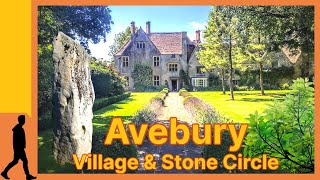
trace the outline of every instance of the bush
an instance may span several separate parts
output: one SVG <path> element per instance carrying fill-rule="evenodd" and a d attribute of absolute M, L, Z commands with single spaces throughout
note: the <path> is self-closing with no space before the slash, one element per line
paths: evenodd
<path fill-rule="evenodd" d="M 247 137 L 246 135 L 244 154 L 251 157 L 260 156 L 264 153 L 270 156 L 279 158 L 281 166 L 281 168 L 293 172 L 314 172 L 314 89 L 311 82 L 308 82 L 308 79 L 296 79 L 290 89 L 292 89 L 289 95 L 288 94 L 283 102 L 276 102 L 265 110 L 264 115 L 260 115 L 256 112 L 255 114 L 251 114 L 248 119 L 250 123 Z"/>
<path fill-rule="evenodd" d="M 179 90 L 179 95 L 183 97 L 191 96 L 191 94 L 185 89 L 183 88 Z"/>
<path fill-rule="evenodd" d="M 141 110 L 137 111 L 136 115 L 132 118 L 132 121 L 138 126 L 139 126 L 143 123 L 147 123 L 151 121 L 156 119 L 157 115 L 153 110 L 148 107 L 146 107 Z"/>
<path fill-rule="evenodd" d="M 204 87 L 195 87 L 194 86 L 193 91 L 222 91 L 222 86 L 220 85 L 216 86 L 212 86 Z M 226 89 L 228 89 L 228 87 L 226 84 Z"/>
<path fill-rule="evenodd" d="M 95 99 L 97 100 L 95 101 L 93 107 L 93 111 L 95 111 L 102 108 L 115 103 L 119 101 L 123 100 L 129 97 L 130 97 L 131 93 L 125 93 L 123 94 L 122 94 L 106 98 L 99 99 Z"/>
<path fill-rule="evenodd" d="M 91 77 L 95 92 L 95 96 L 98 98 L 109 97 L 121 94 L 125 92 L 126 80 L 121 75 L 120 77 L 118 71 L 112 66 L 105 66 L 94 61 L 92 61 L 90 66 L 92 70 L 92 77 Z"/>
<path fill-rule="evenodd" d="M 290 85 L 287 83 L 285 83 L 281 85 L 281 89 L 284 90 L 289 90 Z"/>
<path fill-rule="evenodd" d="M 142 123 L 147 123 L 151 121 L 156 119 L 160 112 L 159 109 L 163 107 L 164 105 L 164 101 L 168 93 L 168 89 L 166 88 L 163 89 L 163 90 L 158 93 L 155 97 L 151 98 L 150 103 L 142 109 L 138 111 L 137 111 L 136 115 L 132 118 L 132 120 L 136 125 L 140 125 Z"/>
<path fill-rule="evenodd" d="M 112 83 L 111 76 L 107 73 L 97 73 L 92 75 L 92 81 L 94 88 L 94 90 L 96 98 L 99 98 L 112 96 Z"/>

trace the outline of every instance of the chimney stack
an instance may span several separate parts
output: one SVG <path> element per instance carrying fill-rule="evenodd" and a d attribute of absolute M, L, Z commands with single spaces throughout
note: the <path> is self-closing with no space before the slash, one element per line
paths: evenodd
<path fill-rule="evenodd" d="M 150 21 L 147 21 L 146 24 L 146 34 L 150 34 Z"/>
<path fill-rule="evenodd" d="M 134 35 L 135 33 L 135 22 L 133 21 L 132 20 L 130 29 L 131 31 L 131 35 Z"/>
<path fill-rule="evenodd" d="M 196 37 L 196 42 L 199 43 L 200 41 L 200 30 L 196 30 L 198 31 L 195 31 Z"/>

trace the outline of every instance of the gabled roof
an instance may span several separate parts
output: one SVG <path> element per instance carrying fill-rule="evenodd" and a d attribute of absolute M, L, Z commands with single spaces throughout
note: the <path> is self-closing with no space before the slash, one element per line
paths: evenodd
<path fill-rule="evenodd" d="M 182 43 L 183 33 L 181 32 L 172 32 L 168 33 L 164 32 L 166 33 L 154 33 L 146 34 L 149 39 L 154 46 L 158 49 L 161 54 L 182 54 L 183 52 L 183 47 Z M 126 52 L 127 49 L 133 46 L 132 38 L 130 38 L 119 50 L 116 54 L 117 55 L 121 55 Z M 144 35 L 145 33 L 141 28 L 135 33 L 134 37 L 135 36 L 141 31 L 143 31 Z M 190 42 L 192 43 L 188 38 L 188 45 Z"/>
<path fill-rule="evenodd" d="M 127 48 L 128 48 L 131 43 L 131 39 L 132 38 L 128 39 L 126 43 L 121 47 L 115 55 L 122 55 Z"/>
<path fill-rule="evenodd" d="M 149 36 L 150 39 L 154 44 L 160 52 L 162 54 L 182 54 L 183 47 L 182 46 L 182 32 L 173 32 L 171 33 L 150 33 Z"/>

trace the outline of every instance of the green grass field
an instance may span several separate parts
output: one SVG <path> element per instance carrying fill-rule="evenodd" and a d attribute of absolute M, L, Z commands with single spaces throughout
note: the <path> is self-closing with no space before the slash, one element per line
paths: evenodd
<path fill-rule="evenodd" d="M 235 99 L 234 101 L 230 100 L 230 92 L 228 92 L 224 96 L 221 91 L 194 92 L 191 92 L 192 95 L 201 99 L 209 104 L 213 106 L 213 108 L 217 110 L 219 114 L 235 122 L 247 122 L 246 118 L 247 118 L 249 114 L 257 111 L 262 114 L 267 105 L 273 103 L 275 99 L 278 100 L 282 100 L 289 91 L 290 90 L 267 90 L 265 96 L 261 96 L 259 91 L 234 91 L 234 95 Z"/>
<path fill-rule="evenodd" d="M 131 117 L 135 115 L 136 111 L 140 109 L 149 103 L 150 99 L 158 93 L 156 92 L 147 92 L 145 93 L 132 93 L 130 97 L 117 103 L 107 106 L 101 109 L 94 112 L 93 123 L 94 132 L 102 131 L 107 132 L 107 128 L 109 124 L 109 122 L 113 116 L 118 116 L 123 118 L 124 120 L 128 121 Z M 46 130 L 48 131 L 39 132 L 38 141 L 38 169 L 39 173 L 75 173 L 76 171 L 73 164 L 66 164 L 62 166 L 55 162 L 53 155 L 53 134 L 52 130 Z"/>

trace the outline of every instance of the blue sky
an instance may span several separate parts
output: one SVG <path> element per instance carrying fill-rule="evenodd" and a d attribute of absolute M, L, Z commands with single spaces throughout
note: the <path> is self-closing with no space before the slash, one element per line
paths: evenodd
<path fill-rule="evenodd" d="M 135 21 L 136 27 L 142 27 L 145 31 L 145 23 L 150 20 L 151 24 L 151 32 L 177 32 L 186 31 L 191 40 L 194 40 L 196 30 L 203 30 L 206 24 L 208 19 L 208 15 L 211 9 L 211 6 L 109 6 L 111 13 L 112 19 L 114 23 L 111 27 L 111 32 L 107 34 L 107 42 L 105 43 L 101 42 L 97 44 L 90 44 L 90 48 L 93 56 L 97 58 L 102 58 L 106 60 L 110 59 L 108 55 L 109 47 L 113 42 L 115 34 L 116 34 L 122 31 L 128 26 L 129 26 L 131 21 Z"/>

